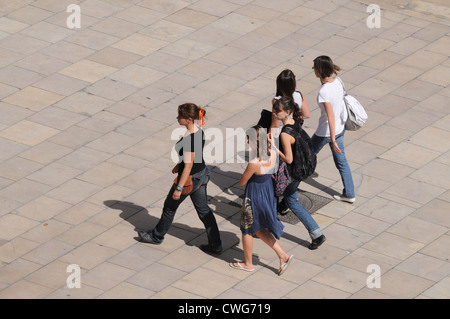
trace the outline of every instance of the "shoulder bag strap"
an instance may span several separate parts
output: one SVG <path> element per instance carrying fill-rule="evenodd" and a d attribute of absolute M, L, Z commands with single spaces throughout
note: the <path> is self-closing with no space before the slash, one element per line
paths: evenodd
<path fill-rule="evenodd" d="M 337 81 L 338 79 L 341 84 L 343 88 L 344 92 L 344 96 L 348 95 L 347 94 L 345 86 L 343 82 L 340 78 L 341 77 L 336 77 Z"/>

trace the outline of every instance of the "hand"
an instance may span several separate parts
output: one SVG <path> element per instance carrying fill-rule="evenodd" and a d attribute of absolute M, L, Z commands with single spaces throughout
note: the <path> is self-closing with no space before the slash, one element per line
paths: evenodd
<path fill-rule="evenodd" d="M 333 151 L 337 154 L 341 154 L 342 152 L 339 147 L 336 141 L 334 141 L 333 143 L 332 141 L 332 145 Z"/>
<path fill-rule="evenodd" d="M 181 191 L 175 190 L 174 190 L 172 198 L 174 199 L 172 200 L 179 200 L 181 196 Z"/>

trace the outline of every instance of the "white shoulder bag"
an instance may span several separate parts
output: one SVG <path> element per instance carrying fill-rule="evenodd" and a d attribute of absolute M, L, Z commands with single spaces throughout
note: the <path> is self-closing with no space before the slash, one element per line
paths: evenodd
<path fill-rule="evenodd" d="M 341 83 L 343 87 L 344 93 L 343 97 L 346 107 L 348 115 L 345 126 L 346 130 L 355 131 L 359 129 L 364 125 L 368 118 L 368 116 L 364 108 L 357 99 L 352 96 L 347 94 L 344 84 L 338 76 L 337 78 Z"/>

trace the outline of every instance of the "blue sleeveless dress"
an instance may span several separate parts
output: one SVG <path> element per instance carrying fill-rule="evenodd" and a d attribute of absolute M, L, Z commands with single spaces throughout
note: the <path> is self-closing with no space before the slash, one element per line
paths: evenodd
<path fill-rule="evenodd" d="M 284 225 L 277 219 L 276 202 L 272 180 L 272 170 L 262 175 L 258 175 L 254 174 L 249 180 L 246 186 L 244 201 L 241 210 L 241 222 L 240 229 L 244 235 L 252 235 L 262 229 L 266 229 L 273 234 L 278 241 L 283 233 Z"/>

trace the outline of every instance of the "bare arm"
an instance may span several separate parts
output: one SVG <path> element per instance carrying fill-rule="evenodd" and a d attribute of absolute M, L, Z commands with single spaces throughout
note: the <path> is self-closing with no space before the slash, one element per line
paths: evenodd
<path fill-rule="evenodd" d="M 310 118 L 310 114 L 311 115 L 309 106 L 303 94 L 300 91 L 301 97 L 302 95 L 302 99 L 301 114 L 302 114 L 301 117 L 303 120 L 306 119 Z"/>
<path fill-rule="evenodd" d="M 178 185 L 182 186 L 183 187 L 188 179 L 193 166 L 195 156 L 195 152 L 186 152 L 184 155 L 184 159 L 185 165 L 182 173 L 178 181 Z M 181 191 L 175 190 L 172 197 L 175 200 L 179 200 L 181 196 Z"/>
<path fill-rule="evenodd" d="M 283 132 L 280 135 L 281 142 L 283 147 L 284 153 L 278 150 L 277 151 L 279 154 L 282 160 L 286 162 L 287 164 L 291 164 L 293 161 L 293 155 L 291 145 L 291 143 L 295 142 L 295 138 L 288 134 Z"/>
<path fill-rule="evenodd" d="M 335 153 L 339 154 L 342 152 L 336 142 L 335 129 L 335 116 L 332 107 L 331 103 L 327 102 L 323 103 L 328 119 L 328 120 L 330 131 L 330 138 L 333 143 L 332 146 Z"/>
<path fill-rule="evenodd" d="M 258 168 L 259 170 L 259 164 L 254 162 L 252 162 L 248 164 L 245 170 L 240 179 L 239 184 L 241 186 L 242 186 L 246 185 L 248 181 L 257 170 Z"/>

